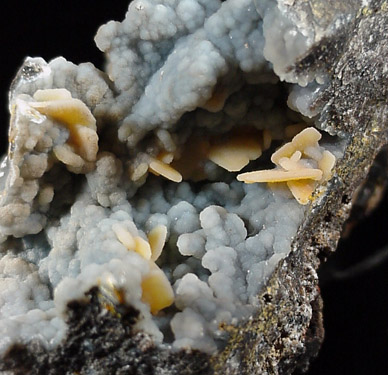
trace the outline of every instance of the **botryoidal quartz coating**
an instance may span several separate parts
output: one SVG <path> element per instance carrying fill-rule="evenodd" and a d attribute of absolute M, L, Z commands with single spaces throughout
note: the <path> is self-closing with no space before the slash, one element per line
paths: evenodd
<path fill-rule="evenodd" d="M 263 306 L 259 297 L 279 264 L 290 255 L 293 241 L 306 216 L 325 199 L 327 185 L 336 175 L 332 170 L 336 160 L 344 156 L 344 140 L 326 134 L 320 146 L 316 141 L 299 149 L 297 133 L 318 123 L 321 107 L 311 105 L 330 84 L 328 67 L 321 63 L 299 71 L 297 65 L 314 46 L 341 31 L 366 2 L 353 1 L 351 5 L 330 2 L 331 8 L 320 2 L 229 0 L 224 2 L 197 0 L 138 0 L 132 2 L 123 22 L 112 21 L 100 27 L 95 38 L 97 46 L 107 57 L 106 73 L 88 63 L 77 66 L 61 57 L 47 63 L 42 58 L 26 58 L 12 85 L 9 99 L 11 117 L 8 154 L 2 158 L 0 169 L 0 354 L 5 357 L 14 344 L 28 345 L 36 341 L 46 349 L 53 350 L 66 340 L 69 302 L 88 302 L 88 292 L 95 287 L 115 306 L 126 305 L 137 311 L 139 317 L 133 325 L 133 332 L 146 334 L 160 349 L 195 350 L 211 355 L 221 352 L 228 343 L 231 332 L 222 328 L 247 322 Z M 249 172 L 267 168 L 270 154 L 283 144 L 293 144 L 292 152 L 275 163 L 289 173 L 297 164 L 299 178 L 287 186 L 303 192 L 303 199 L 295 200 L 286 187 L 287 180 L 270 180 L 270 185 L 235 179 L 238 171 Z M 330 158 L 330 167 L 317 169 L 323 156 Z M 303 313 L 311 320 L 312 308 L 309 304 Z M 321 135 L 313 129 L 313 137 Z"/>

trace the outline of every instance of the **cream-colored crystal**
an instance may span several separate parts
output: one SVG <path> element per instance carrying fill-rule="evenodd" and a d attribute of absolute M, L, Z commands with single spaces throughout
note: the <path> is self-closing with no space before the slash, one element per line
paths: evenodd
<path fill-rule="evenodd" d="M 77 135 L 76 140 L 76 145 L 79 153 L 81 157 L 88 161 L 95 161 L 98 150 L 98 136 L 95 130 L 78 124 L 73 127 Z"/>
<path fill-rule="evenodd" d="M 66 165 L 76 168 L 82 168 L 84 165 L 84 161 L 81 156 L 80 156 L 74 152 L 73 148 L 69 145 L 68 144 L 64 144 L 64 145 L 55 146 L 53 150 L 54 154 L 57 158 L 60 161 Z"/>
<path fill-rule="evenodd" d="M 129 250 L 134 250 L 136 246 L 136 243 L 131 233 L 121 225 L 117 223 L 115 223 L 112 227 L 112 229 L 116 236 L 119 241 Z"/>
<path fill-rule="evenodd" d="M 135 248 L 134 250 L 144 258 L 148 260 L 150 260 L 152 254 L 150 244 L 146 240 L 139 236 L 135 236 L 137 237 L 134 237 L 135 244 Z"/>
<path fill-rule="evenodd" d="M 174 299 L 174 293 L 170 283 L 163 271 L 152 261 L 149 262 L 150 269 L 146 276 L 142 279 L 142 300 L 150 305 L 151 314 L 155 314 L 161 310 L 169 306 L 173 303 Z"/>
<path fill-rule="evenodd" d="M 304 205 L 308 203 L 311 197 L 311 196 L 315 189 L 316 185 L 316 183 L 310 180 L 302 180 L 298 181 L 288 181 L 287 184 L 288 187 L 295 198 L 300 204 Z"/>
<path fill-rule="evenodd" d="M 290 142 L 285 144 L 272 154 L 271 159 L 271 160 L 274 164 L 278 164 L 280 159 L 285 157 L 289 157 L 288 158 L 292 156 L 296 150 L 295 146 Z"/>
<path fill-rule="evenodd" d="M 239 171 L 247 165 L 252 160 L 254 160 L 261 156 L 262 152 L 262 148 L 259 139 L 244 136 L 242 137 L 235 137 L 227 141 L 211 146 L 211 147 L 208 153 L 208 158 L 215 163 L 225 169 L 231 172 L 235 171 Z"/>
<path fill-rule="evenodd" d="M 320 180 L 322 177 L 322 171 L 319 169 L 315 169 L 303 168 L 305 169 L 291 170 L 284 170 L 278 169 L 257 171 L 244 173 L 237 176 L 237 179 L 246 183 L 265 182 L 284 182 L 296 180 L 307 180 L 305 179 Z"/>
<path fill-rule="evenodd" d="M 312 127 L 308 127 L 299 133 L 292 139 L 292 143 L 295 147 L 298 150 L 302 151 L 306 148 L 310 146 L 316 146 L 318 142 L 321 138 L 322 136 L 318 130 Z"/>
<path fill-rule="evenodd" d="M 92 129 L 96 130 L 96 121 L 89 109 L 80 99 L 69 98 L 71 99 L 53 99 L 46 101 L 31 102 L 30 105 L 41 113 L 66 125 L 70 128 L 76 124 L 86 126 Z M 40 98 L 42 95 L 38 95 Z"/>
<path fill-rule="evenodd" d="M 182 175 L 175 169 L 170 166 L 170 165 L 163 162 L 157 159 L 152 159 L 149 165 L 149 170 L 156 175 L 161 175 L 166 178 L 172 181 L 177 182 L 181 182 L 182 180 Z"/>
<path fill-rule="evenodd" d="M 148 239 L 151 249 L 151 260 L 156 261 L 159 257 L 163 249 L 166 240 L 167 234 L 167 227 L 163 225 L 158 225 L 150 231 L 148 235 Z"/>
<path fill-rule="evenodd" d="M 302 155 L 300 151 L 296 151 L 290 158 L 284 157 L 279 159 L 279 164 L 283 169 L 291 171 L 292 170 L 297 170 L 301 168 L 301 166 L 299 162 L 301 158 L 301 154 Z"/>
<path fill-rule="evenodd" d="M 335 157 L 332 153 L 327 150 L 325 150 L 320 161 L 318 163 L 319 168 L 321 169 L 323 173 L 323 177 L 321 177 L 325 180 L 328 180 L 331 176 L 333 167 L 334 167 L 336 161 Z"/>
<path fill-rule="evenodd" d="M 319 144 L 317 143 L 321 138 L 321 134 L 314 128 L 310 127 L 303 130 L 293 138 L 291 142 L 287 143 L 281 147 L 272 155 L 271 160 L 274 164 L 278 164 L 280 158 L 285 157 L 291 157 L 295 151 L 299 151 L 303 152 L 307 147 L 312 146 L 316 146 Z"/>

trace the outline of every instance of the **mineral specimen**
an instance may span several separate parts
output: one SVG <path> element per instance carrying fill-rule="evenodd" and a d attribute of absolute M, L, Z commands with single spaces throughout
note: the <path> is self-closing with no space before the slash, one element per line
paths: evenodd
<path fill-rule="evenodd" d="M 319 296 L 316 271 L 321 257 L 335 248 L 341 227 L 349 212 L 352 196 L 386 139 L 386 71 L 382 65 L 388 49 L 383 37 L 388 27 L 385 2 L 372 1 L 206 0 L 134 0 L 122 22 L 111 21 L 98 30 L 95 43 L 107 58 L 106 73 L 89 64 L 74 65 L 61 57 L 48 62 L 40 58 L 27 58 L 11 86 L 9 148 L 0 169 L 0 340 L 1 370 L 23 373 L 72 373 L 267 374 L 290 373 L 297 367 L 304 368 L 317 351 L 322 338 Z M 285 182 L 296 199 L 286 191 L 251 182 Z M 276 171 L 256 171 L 268 167 L 271 152 Z"/>

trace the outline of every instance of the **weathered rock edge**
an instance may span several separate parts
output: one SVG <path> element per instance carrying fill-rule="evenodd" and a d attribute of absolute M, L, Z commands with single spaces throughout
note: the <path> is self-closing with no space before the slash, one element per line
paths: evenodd
<path fill-rule="evenodd" d="M 222 352 L 212 357 L 198 352 L 172 352 L 168 349 L 155 347 L 149 337 L 132 331 L 132 327 L 138 313 L 132 309 L 116 306 L 113 310 L 96 288 L 89 291 L 89 303 L 74 302 L 69 305 L 69 334 L 65 342 L 53 351 L 47 352 L 37 342 L 26 347 L 14 346 L 0 364 L 0 370 L 7 370 L 15 374 L 140 374 L 202 375 L 213 374 L 291 374 L 295 369 L 304 370 L 318 351 L 323 338 L 322 317 L 322 308 L 316 271 L 320 263 L 336 248 L 343 224 L 349 214 L 355 190 L 364 179 L 379 150 L 388 143 L 388 107 L 386 82 L 388 74 L 384 69 L 388 55 L 388 6 L 386 1 L 376 1 L 368 8 L 363 9 L 353 22 L 348 24 L 347 29 L 331 39 L 320 41 L 326 45 L 315 46 L 293 69 L 301 71 L 310 68 L 315 64 L 326 64 L 320 57 L 320 51 L 325 50 L 324 59 L 330 61 L 332 82 L 315 104 L 321 111 L 319 122 L 321 128 L 334 133 L 341 133 L 347 140 L 344 157 L 337 162 L 335 175 L 328 184 L 327 191 L 310 209 L 293 242 L 291 254 L 281 262 L 260 295 L 261 306 L 255 317 L 237 327 L 224 327 L 230 334 L 229 344 Z"/>

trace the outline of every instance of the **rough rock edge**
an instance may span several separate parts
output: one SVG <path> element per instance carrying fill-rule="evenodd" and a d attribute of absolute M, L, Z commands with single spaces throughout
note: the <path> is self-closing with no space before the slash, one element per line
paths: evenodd
<path fill-rule="evenodd" d="M 262 304 L 256 316 L 251 320 L 237 327 L 223 327 L 231 333 L 229 343 L 221 353 L 212 357 L 195 351 L 174 353 L 166 348 L 156 348 L 147 336 L 131 331 L 131 323 L 138 313 L 130 309 L 118 313 L 120 306 L 109 310 L 96 289 L 90 291 L 90 304 L 74 302 L 69 305 L 69 335 L 66 341 L 55 350 L 47 353 L 37 342 L 26 347 L 18 346 L 13 347 L 0 366 L 0 370 L 13 370 L 15 374 L 74 374 L 94 370 L 96 374 L 121 374 L 125 373 L 148 374 L 290 374 L 296 369 L 305 370 L 310 360 L 316 355 L 323 337 L 321 307 L 316 270 L 321 262 L 336 248 L 343 224 L 350 212 L 353 194 L 366 175 L 377 153 L 387 142 L 388 115 L 387 92 L 383 86 L 386 81 L 382 70 L 388 50 L 388 42 L 383 40 L 388 28 L 387 2 L 375 1 L 373 5 L 361 12 L 353 25 L 354 29 L 349 39 L 331 42 L 327 46 L 344 45 L 343 52 L 333 49 L 332 54 L 337 53 L 337 61 L 332 70 L 332 82 L 317 103 L 323 110 L 320 120 L 322 128 L 350 136 L 344 157 L 337 164 L 335 177 L 329 182 L 327 193 L 312 206 L 292 245 L 293 252 L 277 268 L 259 297 Z M 381 63 L 359 67 L 355 63 L 364 57 L 359 54 L 365 38 L 372 33 L 381 39 L 369 46 L 367 64 Z M 347 73 L 347 80 L 343 80 L 344 69 Z"/>

